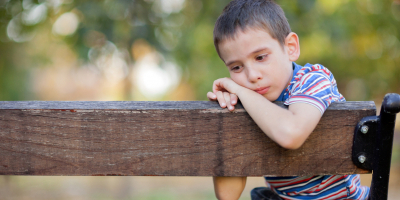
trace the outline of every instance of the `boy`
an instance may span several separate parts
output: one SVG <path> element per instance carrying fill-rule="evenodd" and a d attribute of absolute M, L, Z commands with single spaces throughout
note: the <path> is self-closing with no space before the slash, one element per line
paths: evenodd
<path fill-rule="evenodd" d="M 230 72 L 230 78 L 222 78 L 213 82 L 213 92 L 208 92 L 207 97 L 211 100 L 217 100 L 222 108 L 226 107 L 232 111 L 239 98 L 248 113 L 266 135 L 281 146 L 288 149 L 296 149 L 300 147 L 315 128 L 325 110 L 334 101 L 346 101 L 338 91 L 335 79 L 328 69 L 320 65 L 307 64 L 303 67 L 294 63 L 300 55 L 299 39 L 297 35 L 292 32 L 282 9 L 271 0 L 234 0 L 227 5 L 216 23 L 214 30 L 214 43 L 218 53 Z M 254 188 L 251 194 L 253 199 L 366 199 L 369 193 L 369 188 L 360 186 L 359 175 L 336 175 L 332 176 L 284 177 L 264 177 L 271 188 Z M 243 191 L 246 181 L 246 177 L 214 177 L 214 188 L 218 199 L 238 199 Z M 283 101 L 289 106 L 287 110 L 277 106 L 271 101 Z"/>

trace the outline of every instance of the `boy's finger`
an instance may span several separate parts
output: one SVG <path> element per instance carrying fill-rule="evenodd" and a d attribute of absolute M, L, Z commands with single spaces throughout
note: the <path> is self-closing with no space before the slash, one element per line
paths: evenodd
<path fill-rule="evenodd" d="M 230 100 L 231 98 L 231 105 L 233 105 L 233 106 L 237 104 L 238 98 L 236 94 L 232 94 L 229 96 L 231 96 Z"/>
<path fill-rule="evenodd" d="M 221 107 L 224 108 L 226 107 L 226 104 L 222 91 L 217 91 L 216 93 L 217 99 Z"/>
<path fill-rule="evenodd" d="M 214 102 L 217 98 L 217 97 L 213 92 L 209 92 L 208 91 L 207 96 L 209 100 L 214 100 Z"/>
<path fill-rule="evenodd" d="M 231 97 L 230 93 L 226 92 L 224 92 L 224 97 L 227 104 L 227 108 L 231 111 L 235 109 L 234 108 L 231 104 Z"/>

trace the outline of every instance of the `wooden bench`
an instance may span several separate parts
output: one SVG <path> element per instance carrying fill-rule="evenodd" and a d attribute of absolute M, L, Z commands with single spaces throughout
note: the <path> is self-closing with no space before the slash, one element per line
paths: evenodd
<path fill-rule="evenodd" d="M 400 110 L 400 94 L 387 94 L 384 99 L 380 115 L 376 117 L 376 107 L 373 101 L 359 102 L 333 103 L 326 111 L 317 127 L 302 147 L 296 150 L 287 150 L 272 142 L 258 127 L 239 104 L 233 113 L 221 108 L 216 102 L 202 101 L 160 102 L 70 102 L 32 101 L 0 102 L 0 175 L 63 175 L 86 176 L 259 176 L 266 175 L 275 176 L 343 174 L 354 174 L 373 173 L 370 199 L 387 199 L 388 185 L 395 117 Z M 280 102 L 276 102 L 279 106 L 286 107 Z"/>

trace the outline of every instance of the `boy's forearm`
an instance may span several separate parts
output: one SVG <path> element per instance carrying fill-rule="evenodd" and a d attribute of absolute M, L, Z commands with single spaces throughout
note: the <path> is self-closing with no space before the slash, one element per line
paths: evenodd
<path fill-rule="evenodd" d="M 239 199 L 245 187 L 247 177 L 213 177 L 214 187 L 216 197 L 220 200 L 235 200 Z"/>
<path fill-rule="evenodd" d="M 297 122 L 295 118 L 293 113 L 289 110 L 280 107 L 271 102 L 261 95 L 247 88 L 241 87 L 236 93 L 245 109 L 256 123 L 263 131 L 267 136 L 280 145 L 285 148 L 291 149 L 295 149 L 301 146 L 303 142 L 307 137 L 301 127 L 296 126 Z"/>

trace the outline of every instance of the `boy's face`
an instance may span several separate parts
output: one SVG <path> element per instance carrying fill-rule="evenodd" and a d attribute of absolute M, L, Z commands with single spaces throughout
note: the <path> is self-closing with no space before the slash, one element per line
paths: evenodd
<path fill-rule="evenodd" d="M 233 81 L 242 86 L 257 92 L 262 95 L 270 101 L 275 101 L 287 86 L 291 80 L 293 71 L 292 66 L 292 62 L 296 60 L 298 56 L 295 58 L 291 56 L 293 48 L 288 44 L 287 40 L 283 48 L 277 40 L 272 38 L 268 32 L 262 30 L 250 28 L 244 31 L 239 30 L 235 38 L 233 39 L 226 39 L 219 44 L 219 49 L 221 57 L 227 66 Z M 296 36 L 297 43 L 298 42 L 297 35 Z"/>

